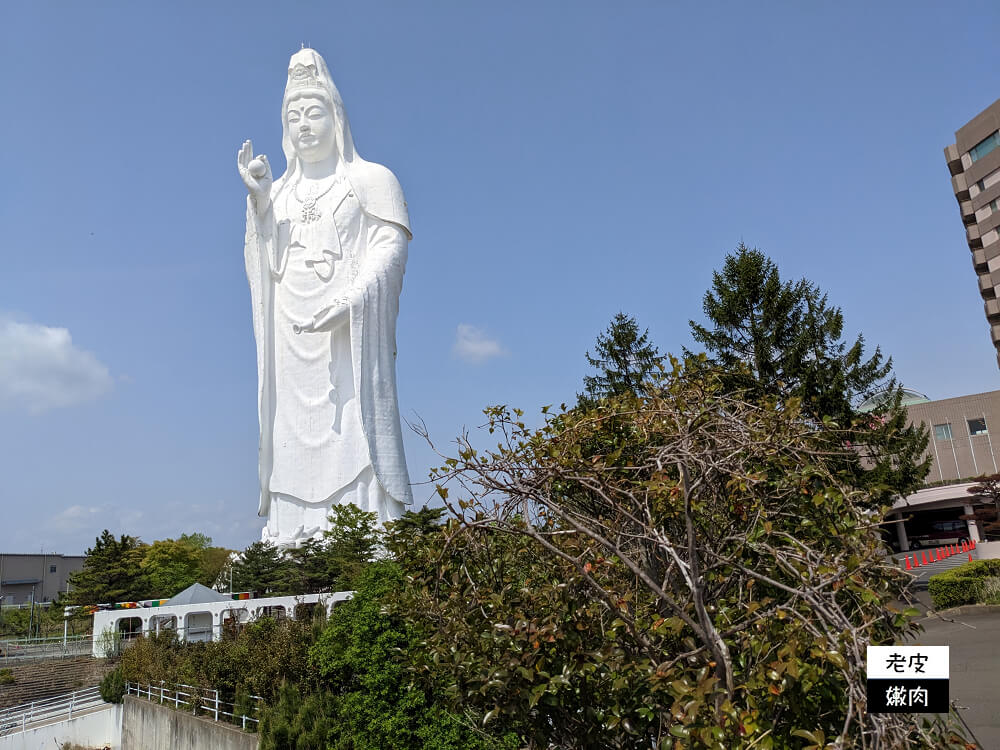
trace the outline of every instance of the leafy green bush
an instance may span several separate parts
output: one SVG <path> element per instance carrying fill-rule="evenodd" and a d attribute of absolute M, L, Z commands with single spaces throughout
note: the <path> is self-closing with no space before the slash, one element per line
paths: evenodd
<path fill-rule="evenodd" d="M 11 669 L 0 669 L 0 685 L 5 685 L 12 684 L 16 681 L 13 673 Z"/>
<path fill-rule="evenodd" d="M 933 576 L 929 580 L 928 589 L 935 609 L 941 610 L 966 604 L 980 603 L 986 599 L 988 579 L 1000 576 L 1000 558 L 975 561 Z"/>
<path fill-rule="evenodd" d="M 334 738 L 334 720 L 335 710 L 329 692 L 302 695 L 297 685 L 282 683 L 277 704 L 264 711 L 260 727 L 260 750 L 326 750 Z"/>
<path fill-rule="evenodd" d="M 261 724 L 261 749 L 281 750 L 282 744 L 267 745 L 268 734 L 277 735 L 282 726 L 299 727 L 298 732 L 312 732 L 318 741 L 322 732 L 328 732 L 328 744 L 316 747 L 340 750 L 377 750 L 390 747 L 429 750 L 481 750 L 514 746 L 506 739 L 475 731 L 445 707 L 441 696 L 430 686 L 416 684 L 412 674 L 412 653 L 422 648 L 417 630 L 405 622 L 398 609 L 399 593 L 407 584 L 403 570 L 395 563 L 386 561 L 370 563 L 358 579 L 354 597 L 333 609 L 329 623 L 309 653 L 310 671 L 321 690 L 296 702 L 292 693 L 281 695 L 287 707 L 278 706 L 288 717 L 274 722 L 273 731 Z"/>
<path fill-rule="evenodd" d="M 117 704 L 122 703 L 126 690 L 126 682 L 121 667 L 119 666 L 104 677 L 100 684 L 100 693 L 102 698 L 105 702 Z"/>
<path fill-rule="evenodd" d="M 278 622 L 270 618 L 263 618 L 249 624 L 220 641 L 182 644 L 171 631 L 133 641 L 122 653 L 122 672 L 129 681 L 158 684 L 161 680 L 168 683 L 181 683 L 220 691 L 224 700 L 233 701 L 240 692 L 262 696 L 268 704 L 277 699 L 278 689 L 284 679 L 295 681 L 307 672 L 308 650 L 314 639 L 311 622 L 286 619 Z"/>

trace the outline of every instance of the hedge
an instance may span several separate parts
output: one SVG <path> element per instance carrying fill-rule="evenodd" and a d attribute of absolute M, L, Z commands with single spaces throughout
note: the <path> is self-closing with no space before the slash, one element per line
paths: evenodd
<path fill-rule="evenodd" d="M 978 603 L 983 589 L 983 584 L 986 579 L 1000 576 L 1000 559 L 985 559 L 971 562 L 945 572 L 934 575 L 929 579 L 928 588 L 935 609 L 940 610 L 965 604 Z"/>

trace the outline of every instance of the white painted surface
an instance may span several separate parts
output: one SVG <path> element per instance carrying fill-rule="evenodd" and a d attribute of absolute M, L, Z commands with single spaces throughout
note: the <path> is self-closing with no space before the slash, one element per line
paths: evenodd
<path fill-rule="evenodd" d="M 72 719 L 51 724 L 21 733 L 0 736 L 0 750 L 51 750 L 65 743 L 70 742 L 86 747 L 103 747 L 109 744 L 113 750 L 120 750 L 121 744 L 122 705 L 108 705 L 99 710 Z"/>
<path fill-rule="evenodd" d="M 974 555 L 974 559 L 1000 559 L 1000 542 L 977 542 L 976 549 Z"/>
<path fill-rule="evenodd" d="M 238 152 L 238 169 L 248 191 L 245 261 L 251 296 L 258 365 L 260 515 L 269 518 L 261 538 L 284 547 L 295 546 L 329 528 L 329 509 L 336 504 L 353 503 L 364 510 L 377 512 L 380 523 L 398 518 L 412 499 L 401 434 L 395 374 L 395 328 L 410 231 L 406 205 L 400 185 L 389 169 L 362 159 L 356 154 L 343 103 L 321 56 L 306 48 L 291 57 L 282 109 L 283 147 L 287 162 L 286 172 L 274 181 L 267 156 L 254 155 L 250 140 Z"/>
<path fill-rule="evenodd" d="M 867 679 L 908 679 L 913 678 L 936 679 L 950 679 L 949 646 L 867 646 Z"/>
<path fill-rule="evenodd" d="M 338 603 L 351 598 L 354 592 L 337 592 L 333 593 L 275 597 L 154 607 L 96 611 L 94 615 L 93 632 L 93 656 L 104 658 L 115 644 L 114 637 L 119 621 L 134 618 L 141 618 L 143 634 L 156 633 L 158 624 L 162 627 L 163 619 L 175 617 L 178 624 L 178 635 L 182 641 L 197 641 L 220 640 L 223 622 L 231 617 L 239 617 L 240 623 L 266 616 L 271 607 L 284 607 L 285 616 L 294 619 L 296 606 L 300 604 L 319 604 L 329 611 Z"/>

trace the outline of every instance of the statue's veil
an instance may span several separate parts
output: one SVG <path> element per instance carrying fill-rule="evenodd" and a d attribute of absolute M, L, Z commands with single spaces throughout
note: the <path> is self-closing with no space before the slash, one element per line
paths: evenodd
<path fill-rule="evenodd" d="M 344 170 L 346 177 L 353 183 L 351 179 L 353 169 L 358 166 L 355 162 L 362 161 L 355 151 L 349 123 L 341 96 L 330 75 L 325 62 L 319 53 L 309 48 L 304 48 L 292 56 L 289 62 L 287 83 L 282 103 L 282 147 L 287 163 L 286 171 L 276 180 L 272 194 L 276 197 L 286 188 L 295 184 L 300 175 L 301 167 L 292 145 L 286 113 L 289 101 L 300 96 L 315 96 L 325 100 L 332 112 L 335 123 L 335 145 L 339 155 L 338 170 Z"/>

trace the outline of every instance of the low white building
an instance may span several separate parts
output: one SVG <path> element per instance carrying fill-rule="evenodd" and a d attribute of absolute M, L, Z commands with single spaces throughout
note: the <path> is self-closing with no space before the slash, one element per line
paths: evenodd
<path fill-rule="evenodd" d="M 181 642 L 203 642 L 221 639 L 223 630 L 228 623 L 242 624 L 264 617 L 297 619 L 317 606 L 325 607 L 328 615 L 337 604 L 352 597 L 353 592 L 341 592 L 258 598 L 237 598 L 214 591 L 200 584 L 193 585 L 169 600 L 120 604 L 111 609 L 101 609 L 94 612 L 93 634 L 93 655 L 98 658 L 113 655 L 121 641 L 167 630 L 175 630 Z"/>

